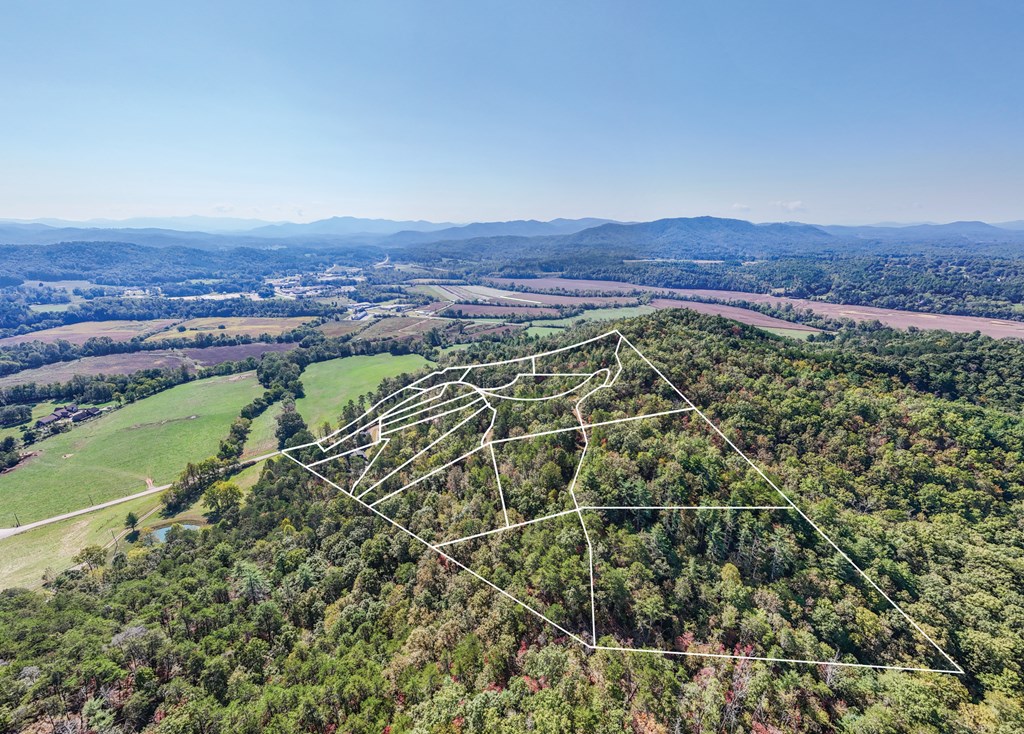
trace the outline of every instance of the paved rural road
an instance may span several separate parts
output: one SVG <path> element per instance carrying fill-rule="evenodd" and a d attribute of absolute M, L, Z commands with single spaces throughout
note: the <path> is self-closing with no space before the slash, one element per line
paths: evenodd
<path fill-rule="evenodd" d="M 150 488 L 141 492 L 112 500 L 85 508 L 40 520 L 12 528 L 0 528 L 0 540 L 46 525 L 75 517 L 160 492 L 170 488 L 172 484 L 167 484 Z M 245 465 L 251 465 L 274 456 L 281 452 L 276 451 L 246 461 Z"/>

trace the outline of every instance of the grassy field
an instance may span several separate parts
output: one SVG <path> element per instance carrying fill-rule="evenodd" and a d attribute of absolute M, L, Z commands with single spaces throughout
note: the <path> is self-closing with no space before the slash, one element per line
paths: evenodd
<path fill-rule="evenodd" d="M 650 306 L 642 305 L 617 308 L 602 308 L 585 311 L 579 316 L 553 320 L 547 320 L 542 323 L 546 326 L 567 326 L 584 320 L 593 321 L 603 321 L 634 317 L 652 313 L 657 309 Z"/>
<path fill-rule="evenodd" d="M 277 425 L 276 419 L 282 409 L 281 401 L 273 404 L 260 415 L 255 418 L 252 422 L 242 456 L 243 460 L 253 458 L 277 450 L 278 446 L 275 432 Z"/>
<path fill-rule="evenodd" d="M 806 330 L 769 327 L 757 327 L 774 334 L 799 340 L 807 340 L 810 335 L 816 332 Z"/>
<path fill-rule="evenodd" d="M 122 354 L 115 354 L 83 358 L 65 362 L 60 362 L 0 377 L 0 388 L 30 383 L 46 384 L 69 381 L 76 375 L 100 375 L 129 374 L 138 370 L 158 368 L 176 368 L 182 365 L 192 367 L 195 362 L 179 351 L 161 349 Z"/>
<path fill-rule="evenodd" d="M 358 321 L 345 320 L 341 321 L 329 321 L 316 327 L 316 329 L 329 337 L 333 337 L 344 336 L 358 331 L 369 326 L 370 322 L 367 320 Z"/>
<path fill-rule="evenodd" d="M 395 316 L 375 319 L 355 338 L 361 341 L 372 341 L 384 339 L 397 339 L 418 337 L 435 328 L 444 329 L 452 322 L 439 319 L 414 316 Z"/>
<path fill-rule="evenodd" d="M 103 545 L 111 541 L 111 529 L 117 535 L 124 527 L 124 519 L 130 510 L 140 517 L 160 504 L 159 494 L 155 494 L 42 527 L 0 541 L 0 589 L 18 586 L 33 588 L 41 585 L 43 574 L 49 569 L 58 572 L 73 566 L 73 557 L 85 546 L 94 544 Z M 148 525 L 150 521 L 144 521 L 142 525 Z"/>
<path fill-rule="evenodd" d="M 379 354 L 370 356 L 355 356 L 326 361 L 309 365 L 301 375 L 306 396 L 296 401 L 296 408 L 316 436 L 323 421 L 336 422 L 343 406 L 350 400 L 373 390 L 385 378 L 417 370 L 431 363 L 418 355 L 401 355 Z"/>
<path fill-rule="evenodd" d="M 174 323 L 172 319 L 155 319 L 142 321 L 126 320 L 96 321 L 82 322 L 0 339 L 0 346 L 7 346 L 36 340 L 49 343 L 62 339 L 75 344 L 83 344 L 91 337 L 109 337 L 116 341 L 127 341 L 134 337 L 153 333 L 165 328 Z"/>
<path fill-rule="evenodd" d="M 277 336 L 296 328 L 310 319 L 306 317 L 203 317 L 184 321 L 172 328 L 149 337 L 148 341 L 157 341 L 176 338 L 193 338 L 202 333 L 233 335 L 245 335 L 258 336 L 262 334 Z M 179 331 L 179 327 L 185 327 L 185 331 Z"/>
<path fill-rule="evenodd" d="M 40 442 L 32 447 L 37 453 L 13 471 L 0 477 L 0 526 L 12 526 L 15 512 L 22 523 L 42 519 L 144 490 L 148 476 L 156 486 L 171 482 L 187 462 L 200 460 L 214 454 L 241 407 L 263 391 L 253 372 L 185 383 Z"/>
<path fill-rule="evenodd" d="M 425 284 L 421 284 L 409 288 L 409 292 L 424 294 L 436 299 L 444 301 L 454 301 L 455 297 L 450 291 L 446 290 L 444 286 Z"/>

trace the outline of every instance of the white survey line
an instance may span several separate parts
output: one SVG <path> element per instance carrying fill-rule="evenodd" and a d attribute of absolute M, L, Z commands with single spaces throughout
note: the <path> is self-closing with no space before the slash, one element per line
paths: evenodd
<path fill-rule="evenodd" d="M 566 629 L 529 605 L 499 587 L 459 561 L 445 553 L 412 531 L 363 501 L 346 493 L 347 496 L 386 521 L 403 531 L 427 547 L 461 568 L 509 599 L 527 610 L 573 639 L 588 647 L 588 644 L 582 638 Z M 341 487 L 315 472 L 312 472 L 329 484 L 344 492 Z M 305 466 L 292 456 L 287 456 L 301 466 Z"/>
<path fill-rule="evenodd" d="M 777 491 L 794 510 L 804 519 L 887 601 L 949 662 L 951 663 L 959 674 L 964 674 L 963 669 L 891 598 L 814 522 L 743 452 L 695 405 L 670 381 L 625 337 L 620 334 L 629 346 L 676 391 L 717 434 L 725 441 L 772 487 Z M 935 672 L 952 672 L 943 670 Z"/>
<path fill-rule="evenodd" d="M 631 505 L 629 506 L 584 506 L 580 509 L 587 510 L 609 511 L 626 510 L 638 511 L 645 510 L 666 510 L 689 511 L 709 510 L 714 511 L 733 510 L 742 511 L 765 510 L 792 510 L 792 506 L 786 505 L 669 505 L 651 505 L 639 506 Z"/>
<path fill-rule="evenodd" d="M 586 424 L 581 427 L 585 429 L 610 425 L 681 413 L 692 412 L 695 408 L 681 408 L 648 414 Z M 492 443 L 499 444 L 567 432 L 580 430 L 581 426 L 577 424 L 572 426 L 516 436 L 493 440 Z"/>
<path fill-rule="evenodd" d="M 425 412 L 432 411 L 447 405 L 473 397 L 474 392 L 468 392 L 433 405 L 410 412 L 404 415 L 398 416 L 388 414 L 382 415 L 380 419 L 384 425 L 389 426 Z M 417 408 L 425 403 L 420 403 L 407 410 Z M 389 418 L 393 420 L 385 420 Z"/>
<path fill-rule="evenodd" d="M 360 475 L 355 481 L 348 493 L 354 496 L 356 489 L 369 472 L 371 468 L 380 456 L 383 454 L 391 440 L 390 438 L 384 438 L 380 444 L 378 449 L 371 459 L 367 463 Z"/>
<path fill-rule="evenodd" d="M 459 413 L 482 401 L 486 403 L 486 400 L 481 396 L 479 396 L 468 403 L 437 414 L 433 414 L 410 423 L 406 423 L 399 426 L 382 432 L 381 435 L 389 435 L 423 423 L 435 420 L 451 414 Z M 381 424 L 384 425 L 394 425 L 393 424 Z"/>
<path fill-rule="evenodd" d="M 331 461 L 348 456 L 362 450 L 364 451 L 377 445 L 378 442 L 374 442 L 357 447 L 310 463 L 308 466 L 316 466 Z"/>
<path fill-rule="evenodd" d="M 452 428 L 443 434 L 379 480 L 359 495 L 361 497 L 379 486 L 404 468 L 408 466 L 418 458 L 449 436 L 454 433 L 460 428 L 489 407 L 485 405 L 461 421 Z M 449 464 L 441 468 L 447 468 Z"/>
<path fill-rule="evenodd" d="M 490 441 L 369 504 L 350 494 L 289 454 L 285 454 L 315 475 L 345 493 L 360 504 L 394 525 L 486 584 L 590 649 L 681 656 L 693 656 L 892 670 L 964 674 L 963 669 L 814 522 L 688 398 L 641 352 L 618 329 L 576 344 L 533 355 L 490 363 L 448 368 L 423 376 L 399 391 L 409 389 L 422 390 L 417 384 L 452 370 L 465 369 L 460 379 L 446 384 L 465 384 L 480 394 L 487 392 L 494 398 L 508 400 L 506 396 L 494 395 L 493 391 L 504 387 L 484 389 L 463 381 L 473 369 L 511 364 L 530 360 L 532 371 L 536 374 L 537 358 L 560 353 L 613 336 L 618 336 L 614 354 L 618 368 L 613 376 L 607 367 L 591 373 L 577 388 L 584 385 L 601 371 L 606 371 L 605 382 L 576 401 L 573 412 L 580 425 Z M 594 563 L 594 554 L 583 512 L 592 510 L 725 510 L 777 510 L 796 511 L 824 539 L 953 666 L 956 670 L 933 668 L 824 661 L 602 646 L 597 645 Z M 718 505 L 696 506 L 673 505 L 625 506 L 594 506 L 580 505 L 575 494 L 575 486 L 589 445 L 588 428 L 694 411 L 786 501 L 787 505 L 758 505 L 740 506 Z M 587 540 L 590 566 L 592 643 L 574 634 L 440 550 L 440 548 L 569 514 L 577 514 Z M 507 526 L 438 544 L 431 544 L 378 510 L 374 506 L 467 458 L 485 446 L 489 446 Z M 575 509 L 509 525 L 493 444 L 578 430 L 583 434 L 584 446 L 569 489 Z M 582 402 L 599 390 L 615 384 L 623 370 L 619 349 L 627 344 L 690 407 L 588 424 L 584 424 L 581 408 Z M 397 392 L 375 404 L 358 419 L 330 436 L 335 436 L 364 420 L 379 406 L 395 396 Z M 497 411 L 484 396 L 486 408 Z M 505 388 L 526 374 L 521 372 Z"/>
<path fill-rule="evenodd" d="M 922 667 L 915 667 L 833 661 L 823 661 L 730 654 L 633 648 L 597 645 L 592 649 L 618 652 L 639 653 L 678 656 L 707 657 L 722 659 L 747 660 L 769 662 L 775 662 L 858 668 L 877 669 L 898 671 L 915 672 L 964 673 L 957 665 L 957 670 L 938 669 Z"/>
<path fill-rule="evenodd" d="M 489 443 L 489 445 L 497 485 L 501 502 L 502 511 L 504 516 L 506 528 L 510 526 L 509 520 L 498 467 L 493 443 Z"/>
<path fill-rule="evenodd" d="M 437 468 L 385 496 L 380 498 L 369 504 L 372 507 L 391 498 L 409 488 L 427 479 L 457 463 L 462 461 L 484 448 L 482 445 L 476 447 L 445 465 Z"/>
<path fill-rule="evenodd" d="M 450 540 L 435 544 L 436 548 L 456 544 L 497 534 L 553 519 L 572 514 L 578 514 L 578 508 L 572 508 L 541 517 L 523 521 L 503 527 L 477 533 L 472 535 Z"/>

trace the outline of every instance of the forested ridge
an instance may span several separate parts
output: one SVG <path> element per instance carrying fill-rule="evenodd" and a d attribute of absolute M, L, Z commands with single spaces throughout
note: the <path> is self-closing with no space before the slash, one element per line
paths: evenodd
<path fill-rule="evenodd" d="M 1007 734 L 1024 731 L 1024 448 L 1019 347 L 976 336 L 857 329 L 832 342 L 799 344 L 721 319 L 673 310 L 619 323 L 618 327 L 698 405 L 965 669 L 964 676 L 586 650 L 286 459 L 271 461 L 244 504 L 201 533 L 172 530 L 165 545 L 136 546 L 108 563 L 64 573 L 44 592 L 0 592 L 0 730 L 132 731 L 189 732 L 757 732 L 939 732 Z M 874 655 L 882 664 L 927 651 L 901 635 L 897 618 L 862 592 L 847 568 L 823 555 L 810 533 L 764 514 L 676 516 L 629 513 L 607 517 L 600 530 L 602 634 L 612 643 L 663 642 L 678 650 L 798 657 L 832 651 L 835 661 Z M 580 476 L 581 492 L 596 505 L 628 500 L 750 496 L 761 490 L 715 438 L 666 421 L 595 433 L 594 452 Z M 540 524 L 516 542 L 484 542 L 465 549 L 513 588 L 571 620 L 579 567 L 573 557 L 580 538 Z M 469 467 L 422 483 L 394 509 L 418 529 L 449 523 L 468 530 L 488 516 Z M 524 490 L 512 509 L 527 514 L 530 502 L 554 502 L 576 446 L 561 439 L 524 444 L 502 459 L 502 476 Z M 536 345 L 522 337 L 471 346 L 459 362 L 491 361 L 535 352 Z M 346 408 L 342 424 L 404 383 L 388 379 L 371 400 Z M 601 332 L 587 326 L 558 338 L 564 345 Z M 650 392 L 631 398 L 655 406 L 662 398 Z M 301 430 L 287 440 L 294 446 L 314 438 Z"/>

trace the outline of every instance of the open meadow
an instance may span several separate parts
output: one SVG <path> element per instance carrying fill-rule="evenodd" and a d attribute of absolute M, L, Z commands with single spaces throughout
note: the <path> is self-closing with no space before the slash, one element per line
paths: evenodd
<path fill-rule="evenodd" d="M 246 335 L 255 337 L 264 334 L 278 336 L 294 329 L 311 319 L 307 317 L 202 317 L 183 321 L 171 328 L 151 336 L 147 341 L 158 341 L 177 338 L 193 338 L 202 333 L 215 335 L 220 334 L 231 336 Z"/>
<path fill-rule="evenodd" d="M 579 315 L 565 318 L 539 321 L 537 322 L 546 326 L 567 326 L 584 321 L 603 321 L 634 317 L 654 312 L 655 308 L 645 305 L 639 306 L 629 306 L 614 308 L 601 308 L 585 311 Z"/>
<path fill-rule="evenodd" d="M 150 320 L 127 320 L 89 321 L 56 327 L 0 339 L 0 346 L 10 346 L 32 341 L 50 343 L 63 340 L 80 345 L 94 337 L 108 337 L 116 341 L 127 341 L 135 337 L 152 334 L 166 328 L 174 323 L 174 319 L 154 319 Z"/>
<path fill-rule="evenodd" d="M 13 470 L 0 476 L 0 527 L 15 526 L 15 515 L 24 523 L 57 515 L 145 490 L 149 479 L 158 486 L 172 482 L 188 461 L 198 461 L 216 453 L 218 446 L 241 407 L 264 391 L 252 372 L 194 381 L 177 386 L 41 441 L 31 447 L 34 454 Z"/>
<path fill-rule="evenodd" d="M 850 305 L 798 298 L 757 293 L 724 290 L 658 287 L 638 285 L 625 282 L 572 279 L 548 278 L 491 278 L 492 283 L 540 289 L 616 292 L 622 293 L 641 292 L 724 301 L 742 301 L 779 307 L 791 306 L 800 310 L 809 310 L 824 317 L 862 322 L 876 321 L 894 328 L 938 329 L 959 333 L 971 333 L 976 331 L 994 338 L 1024 338 L 1024 322 L 976 316 L 930 313 L 857 305 Z M 765 318 L 760 313 L 724 304 L 699 304 L 704 307 L 727 317 L 755 325 L 751 319 Z M 687 302 L 685 307 L 698 310 L 696 302 Z M 800 327 L 786 322 L 792 329 Z"/>
<path fill-rule="evenodd" d="M 90 545 L 105 545 L 112 541 L 111 530 L 115 536 L 124 530 L 124 519 L 130 511 L 141 517 L 160 505 L 160 494 L 153 494 L 38 528 L 0 540 L 0 589 L 14 587 L 36 588 L 42 585 L 42 577 L 48 570 L 59 572 L 71 566 L 75 555 L 84 547 Z M 147 525 L 149 521 L 142 521 L 140 528 Z"/>
<path fill-rule="evenodd" d="M 309 365 L 302 374 L 305 396 L 296 401 L 296 409 L 305 420 L 313 434 L 318 436 L 319 428 L 326 420 L 334 426 L 342 409 L 347 402 L 375 389 L 383 379 L 414 371 L 432 364 L 418 354 L 394 355 L 385 353 L 369 356 L 353 356 L 326 361 Z"/>

